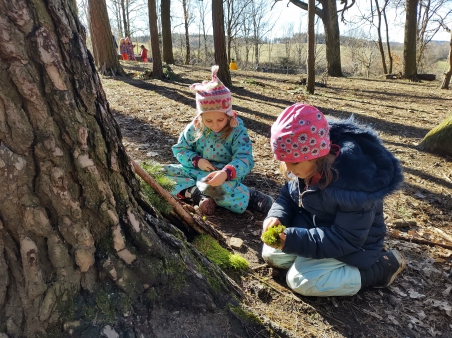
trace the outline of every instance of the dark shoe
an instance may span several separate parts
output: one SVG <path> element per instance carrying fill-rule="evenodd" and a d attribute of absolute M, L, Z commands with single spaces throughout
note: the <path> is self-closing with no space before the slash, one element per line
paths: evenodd
<path fill-rule="evenodd" d="M 260 212 L 261 213 L 266 215 L 269 211 L 274 201 L 271 197 L 257 190 L 250 188 L 249 187 L 250 197 L 248 207 L 249 209 Z"/>
<path fill-rule="evenodd" d="M 382 288 L 386 287 L 392 284 L 397 276 L 405 269 L 406 265 L 406 261 L 402 254 L 396 250 L 389 250 L 389 251 L 380 253 L 380 256 L 377 262 L 376 262 L 369 268 L 364 270 L 360 270 L 361 278 L 361 287 L 362 289 L 367 287 Z"/>
<path fill-rule="evenodd" d="M 202 194 L 199 189 L 195 186 L 186 190 L 185 195 L 186 198 L 190 199 L 193 203 L 194 205 L 198 205 L 203 214 L 208 215 L 212 215 L 215 211 L 216 204 L 214 200 L 211 198 Z"/>

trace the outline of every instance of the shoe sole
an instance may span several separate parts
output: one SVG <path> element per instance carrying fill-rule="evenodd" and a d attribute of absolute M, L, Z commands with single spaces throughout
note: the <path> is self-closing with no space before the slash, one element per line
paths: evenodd
<path fill-rule="evenodd" d="M 199 203 L 199 207 L 202 213 L 209 216 L 214 214 L 216 206 L 216 204 L 212 198 L 205 198 Z"/>
<path fill-rule="evenodd" d="M 393 283 L 396 278 L 406 267 L 406 260 L 403 255 L 399 252 L 395 250 L 390 250 L 398 262 L 400 266 L 399 266 L 398 270 L 394 273 L 389 281 L 389 282 L 382 286 L 377 286 L 374 288 L 384 288 L 389 286 Z"/>

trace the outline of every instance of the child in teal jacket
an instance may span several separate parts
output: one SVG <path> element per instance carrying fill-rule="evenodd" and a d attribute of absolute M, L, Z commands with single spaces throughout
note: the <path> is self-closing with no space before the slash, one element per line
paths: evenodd
<path fill-rule="evenodd" d="M 232 100 L 230 92 L 217 77 L 218 66 L 212 66 L 212 80 L 194 84 L 189 88 L 196 92 L 197 114 L 193 121 L 182 132 L 177 143 L 172 148 L 174 154 L 179 163 L 164 166 L 167 174 L 175 180 L 176 184 L 171 193 L 175 196 L 198 205 L 203 213 L 209 215 L 213 214 L 216 204 L 236 213 L 242 213 L 248 208 L 264 213 L 268 212 L 273 202 L 272 198 L 253 189 L 246 187 L 242 182 L 246 175 L 251 172 L 254 166 L 251 141 L 243 122 L 232 108 Z"/>

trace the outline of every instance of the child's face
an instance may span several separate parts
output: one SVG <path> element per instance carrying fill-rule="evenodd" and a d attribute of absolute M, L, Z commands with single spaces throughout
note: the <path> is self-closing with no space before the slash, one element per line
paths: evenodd
<path fill-rule="evenodd" d="M 226 126 L 229 121 L 226 114 L 222 112 L 207 112 L 202 114 L 202 120 L 204 125 L 215 132 L 219 132 Z"/>
<path fill-rule="evenodd" d="M 304 179 L 314 174 L 316 169 L 315 161 L 311 160 L 307 160 L 309 161 L 298 162 L 296 163 L 284 162 L 286 167 L 287 171 L 289 171 L 296 176 L 302 179 Z"/>

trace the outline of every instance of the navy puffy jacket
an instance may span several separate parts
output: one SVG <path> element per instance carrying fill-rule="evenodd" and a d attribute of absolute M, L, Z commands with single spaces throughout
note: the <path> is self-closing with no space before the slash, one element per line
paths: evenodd
<path fill-rule="evenodd" d="M 368 268 L 376 261 L 382 248 L 386 231 L 383 215 L 383 198 L 398 188 L 404 180 L 398 160 L 382 145 L 375 132 L 371 128 L 358 125 L 352 119 L 338 120 L 328 118 L 331 142 L 340 146 L 341 150 L 333 165 L 340 175 L 323 190 L 315 185 L 308 187 L 304 192 L 304 182 L 297 179 L 287 182 L 281 190 L 280 195 L 266 217 L 277 217 L 286 228 L 286 241 L 283 252 L 317 259 L 328 258 L 335 258 L 345 263 L 361 269 Z"/>

